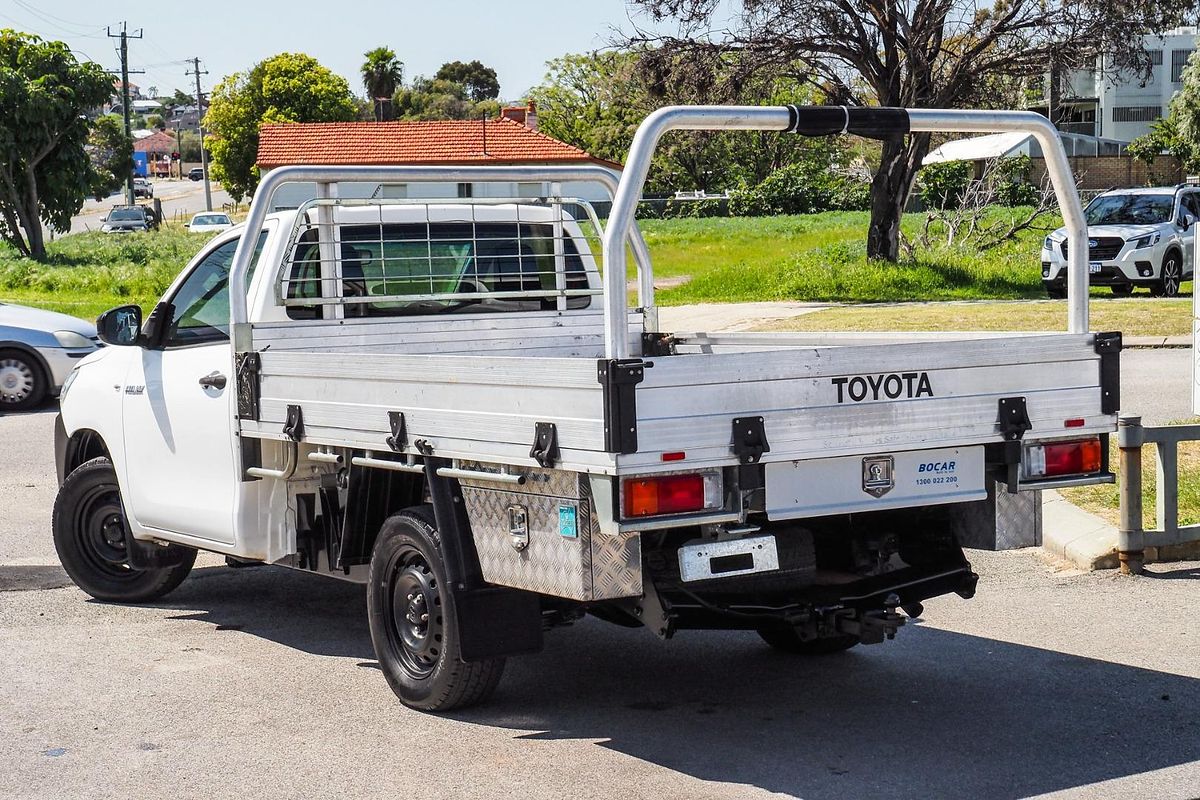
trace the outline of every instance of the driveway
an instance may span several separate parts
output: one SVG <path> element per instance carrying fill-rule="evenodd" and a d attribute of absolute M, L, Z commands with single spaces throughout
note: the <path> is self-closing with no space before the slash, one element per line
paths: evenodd
<path fill-rule="evenodd" d="M 892 642 L 824 659 L 803 660 L 774 654 L 749 633 L 683 632 L 670 642 L 592 621 L 549 633 L 544 653 L 512 661 L 491 705 L 444 716 L 421 715 L 398 705 L 376 667 L 367 630 L 362 587 L 273 567 L 234 570 L 208 555 L 175 594 L 148 606 L 126 607 L 90 601 L 64 578 L 50 542 L 49 517 L 55 486 L 51 450 L 53 411 L 0 418 L 6 460 L 0 475 L 0 721 L 0 798 L 96 797 L 249 798 L 411 795 L 434 798 L 815 798 L 1013 798 L 1047 794 L 1059 798 L 1194 798 L 1200 782 L 1200 632 L 1195 623 L 1200 564 L 1154 565 L 1146 577 L 1058 571 L 1032 551 L 970 554 L 981 579 L 975 599 L 938 598 Z"/>

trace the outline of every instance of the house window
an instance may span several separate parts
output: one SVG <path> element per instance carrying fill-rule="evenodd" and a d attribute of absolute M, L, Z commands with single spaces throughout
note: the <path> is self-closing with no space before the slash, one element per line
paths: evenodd
<path fill-rule="evenodd" d="M 1163 63 L 1163 54 L 1161 50 L 1156 50 L 1149 52 L 1149 58 L 1151 66 L 1161 66 Z"/>
<path fill-rule="evenodd" d="M 517 196 L 521 198 L 538 198 L 544 196 L 544 185 L 539 182 L 524 182 L 517 185 Z"/>
<path fill-rule="evenodd" d="M 408 184 L 381 184 L 376 192 L 376 197 L 387 199 L 402 199 L 408 197 Z"/>
<path fill-rule="evenodd" d="M 473 197 L 473 185 L 470 183 L 457 183 L 457 197 L 462 198 L 469 198 Z"/>
<path fill-rule="evenodd" d="M 1189 48 L 1184 50 L 1173 50 L 1171 61 L 1171 81 L 1175 83 L 1182 83 L 1182 74 L 1190 56 L 1194 51 Z"/>
<path fill-rule="evenodd" d="M 1149 122 L 1158 119 L 1161 114 L 1161 109 L 1157 106 L 1128 106 L 1124 107 L 1114 107 L 1113 112 L 1113 122 Z"/>

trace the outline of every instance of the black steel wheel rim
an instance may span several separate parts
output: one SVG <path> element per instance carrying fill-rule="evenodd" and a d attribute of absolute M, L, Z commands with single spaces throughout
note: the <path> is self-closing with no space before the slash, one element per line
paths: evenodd
<path fill-rule="evenodd" d="M 398 551 L 389 564 L 387 589 L 388 597 L 384 607 L 387 634 L 391 645 L 406 673 L 417 680 L 428 678 L 436 668 L 443 650 L 444 628 L 443 610 L 437 579 L 424 555 L 411 546 L 405 546 Z"/>
<path fill-rule="evenodd" d="M 1162 278 L 1164 293 L 1170 296 L 1174 296 L 1178 293 L 1181 283 L 1181 273 L 1179 263 L 1176 257 L 1172 256 L 1164 265 Z"/>
<path fill-rule="evenodd" d="M 126 524 L 117 487 L 109 484 L 101 484 L 88 489 L 75 507 L 72 523 L 80 554 L 93 570 L 110 578 L 120 580 L 130 580 L 136 578 L 139 571 L 129 568 L 126 544 Z"/>

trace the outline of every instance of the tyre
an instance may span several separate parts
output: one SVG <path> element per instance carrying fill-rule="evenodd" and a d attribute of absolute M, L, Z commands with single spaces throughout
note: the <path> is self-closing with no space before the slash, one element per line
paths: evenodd
<path fill-rule="evenodd" d="M 447 711 L 480 703 L 495 691 L 505 664 L 503 657 L 470 663 L 462 661 L 458 626 L 433 514 L 429 506 L 418 506 L 390 516 L 381 527 L 370 562 L 367 597 L 369 627 L 378 662 L 392 690 L 406 706 L 423 711 Z"/>
<path fill-rule="evenodd" d="M 1172 250 L 1165 255 L 1161 266 L 1160 276 L 1158 282 L 1152 286 L 1151 291 L 1155 296 L 1174 297 L 1178 295 L 1182 282 L 1182 259 L 1179 252 Z"/>
<path fill-rule="evenodd" d="M 134 603 L 156 599 L 175 589 L 188 576 L 196 556 L 196 550 L 176 545 L 170 546 L 182 550 L 183 561 L 179 565 L 154 569 L 133 569 L 128 564 L 126 538 L 128 531 L 114 468 L 108 458 L 100 457 L 86 462 L 71 472 L 64 482 L 55 500 L 52 523 L 54 544 L 64 569 L 78 587 L 96 599 L 115 602 Z"/>
<path fill-rule="evenodd" d="M 1114 296 L 1125 297 L 1130 296 L 1133 292 L 1133 286 L 1129 284 L 1122 285 L 1114 285 L 1110 287 L 1111 291 Z"/>
<path fill-rule="evenodd" d="M 793 627 L 783 625 L 758 628 L 758 634 L 771 648 L 781 652 L 798 655 L 829 655 L 845 651 L 859 644 L 859 637 L 844 634 L 803 641 Z"/>
<path fill-rule="evenodd" d="M 1066 299 L 1067 293 L 1065 288 L 1051 287 L 1046 287 L 1047 296 L 1051 299 L 1059 300 L 1061 299 Z"/>
<path fill-rule="evenodd" d="M 38 406 L 44 399 L 48 389 L 48 381 L 40 365 L 34 357 L 20 350 L 5 349 L 0 351 L 0 413 L 7 411 L 24 411 Z"/>

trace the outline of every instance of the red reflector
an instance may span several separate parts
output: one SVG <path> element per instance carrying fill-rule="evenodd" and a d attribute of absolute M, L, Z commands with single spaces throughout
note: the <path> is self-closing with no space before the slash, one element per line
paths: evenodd
<path fill-rule="evenodd" d="M 1067 419 L 1064 424 L 1066 428 L 1074 428 L 1083 427 L 1086 421 L 1083 418 Z"/>
<path fill-rule="evenodd" d="M 705 506 L 705 489 L 703 476 L 699 474 L 688 474 L 626 479 L 624 485 L 625 517 L 640 517 L 680 513 L 702 510 Z"/>
<path fill-rule="evenodd" d="M 684 460 L 686 456 L 686 452 L 668 452 L 661 455 L 661 460 L 664 462 L 671 462 Z"/>
<path fill-rule="evenodd" d="M 1100 442 L 1097 438 L 1070 442 L 1052 443 L 1043 446 L 1045 462 L 1045 476 L 1094 473 L 1101 469 L 1101 449 Z"/>

